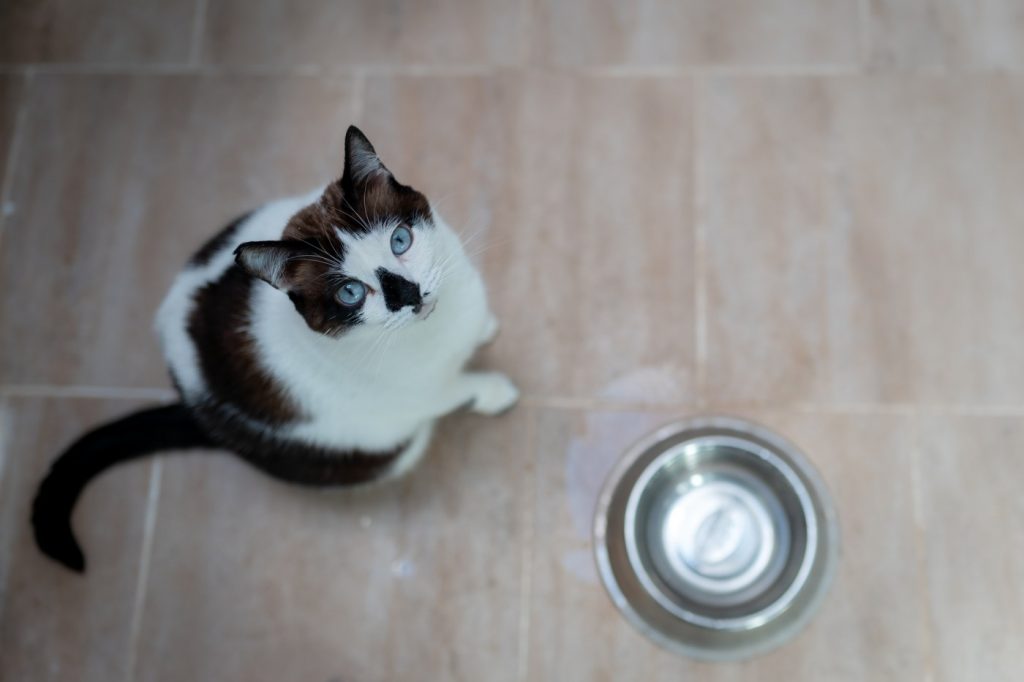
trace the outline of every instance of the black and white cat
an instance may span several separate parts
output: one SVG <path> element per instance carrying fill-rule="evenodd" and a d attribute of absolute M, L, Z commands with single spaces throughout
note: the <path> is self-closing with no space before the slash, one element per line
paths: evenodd
<path fill-rule="evenodd" d="M 488 308 L 484 285 L 457 236 L 419 192 L 396 181 L 361 131 L 352 126 L 346 135 L 345 166 L 341 179 L 310 195 L 275 201 L 237 220 L 204 246 L 177 277 L 158 312 L 156 326 L 181 403 L 140 411 L 81 436 L 52 466 L 35 499 L 32 518 L 37 544 L 44 553 L 75 571 L 84 571 L 84 557 L 72 533 L 69 516 L 87 480 L 114 463 L 162 450 L 204 447 L 225 448 L 277 478 L 310 486 L 358 485 L 407 472 L 424 454 L 436 419 L 463 406 L 488 416 L 504 412 L 517 402 L 518 390 L 504 374 L 463 371 L 474 350 L 497 334 L 497 321 Z"/>

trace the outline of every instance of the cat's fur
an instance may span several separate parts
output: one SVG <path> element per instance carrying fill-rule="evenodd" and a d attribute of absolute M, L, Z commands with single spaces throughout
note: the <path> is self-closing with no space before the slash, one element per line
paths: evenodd
<path fill-rule="evenodd" d="M 458 238 L 422 194 L 397 182 L 361 131 L 351 127 L 346 137 L 345 168 L 341 179 L 310 195 L 275 201 L 235 221 L 200 250 L 174 282 L 158 312 L 156 326 L 182 404 L 141 412 L 85 435 L 54 464 L 36 499 L 33 517 L 37 541 L 44 552 L 73 569 L 82 570 L 85 562 L 70 530 L 68 517 L 86 480 L 110 464 L 168 447 L 223 446 L 277 478 L 309 485 L 348 485 L 396 476 L 410 469 L 425 452 L 436 419 L 464 405 L 482 414 L 497 414 L 514 405 L 519 392 L 503 374 L 464 372 L 464 366 L 477 347 L 493 338 L 498 326 L 487 305 L 484 286 Z M 346 280 L 359 280 L 369 292 L 361 306 L 346 306 L 335 297 Z M 392 250 L 391 236 L 400 224 L 410 229 L 414 240 L 407 251 L 397 256 Z"/>

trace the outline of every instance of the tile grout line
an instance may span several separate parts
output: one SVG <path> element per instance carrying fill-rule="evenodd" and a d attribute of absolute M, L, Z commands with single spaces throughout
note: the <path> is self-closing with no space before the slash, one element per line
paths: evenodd
<path fill-rule="evenodd" d="M 869 5 L 870 0 L 859 0 L 858 5 L 858 20 L 860 25 L 858 33 L 858 48 L 860 65 L 863 70 L 868 70 L 870 66 L 872 39 L 870 21 L 871 13 Z"/>
<path fill-rule="evenodd" d="M 6 385 L 0 386 L 0 396 L 17 397 L 34 397 L 116 399 L 145 399 L 160 400 L 173 399 L 177 395 L 173 389 L 144 387 L 140 388 L 77 385 L 65 386 L 34 384 Z"/>
<path fill-rule="evenodd" d="M 930 574 L 926 555 L 927 541 L 921 461 L 923 451 L 922 428 L 922 413 L 915 413 L 912 420 L 913 428 L 913 444 L 910 455 L 910 467 L 915 537 L 915 554 L 918 574 L 919 596 L 921 600 L 921 634 L 924 651 L 925 667 L 923 678 L 924 682 L 933 682 L 935 675 L 934 638 L 930 600 Z"/>
<path fill-rule="evenodd" d="M 700 145 L 704 83 L 704 79 L 695 75 L 691 81 L 692 110 L 691 119 L 691 162 L 692 184 L 691 211 L 694 240 L 694 267 L 695 365 L 698 407 L 706 407 L 707 391 L 707 324 L 706 235 L 703 222 L 703 194 Z"/>
<path fill-rule="evenodd" d="M 552 69 L 527 62 L 523 64 L 506 64 L 485 62 L 426 64 L 355 63 L 341 65 L 316 63 L 239 65 L 235 64 L 201 63 L 202 45 L 200 41 L 198 48 L 191 44 L 186 61 L 138 63 L 29 62 L 0 67 L 0 74 L 16 75 L 32 72 L 56 75 L 192 75 L 196 74 L 294 76 L 306 75 L 321 76 L 349 75 L 358 70 L 386 76 L 451 76 L 514 73 L 545 73 L 614 78 L 650 78 L 707 76 L 747 76 L 752 77 L 793 76 L 821 77 L 855 75 L 862 73 L 856 65 L 840 64 L 786 65 L 753 66 L 749 65 L 684 65 L 638 66 L 621 65 L 558 67 Z M 1003 73 L 1008 70 L 991 68 L 961 71 L 966 74 L 987 73 Z M 193 21 L 192 32 L 205 32 L 205 12 L 204 19 Z"/>
<path fill-rule="evenodd" d="M 486 75 L 523 69 L 489 64 L 446 65 L 412 65 L 354 64 L 341 66 L 314 64 L 240 66 L 236 65 L 179 63 L 175 62 L 148 64 L 106 64 L 44 63 L 27 63 L 11 73 L 20 73 L 26 71 L 51 75 L 70 76 L 121 76 L 140 75 L 163 76 L 199 75 L 214 76 L 320 77 L 329 78 L 351 76 L 357 72 L 386 76 L 425 77 L 450 77 Z"/>
<path fill-rule="evenodd" d="M 584 410 L 620 412 L 627 411 L 652 412 L 681 412 L 689 414 L 710 409 L 716 412 L 785 412 L 815 414 L 860 415 L 913 415 L 919 411 L 923 414 L 987 417 L 1024 417 L 1024 405 L 981 405 L 890 403 L 857 403 L 835 404 L 807 403 L 743 404 L 711 403 L 703 405 L 692 403 L 642 403 L 614 402 L 565 396 L 547 396 L 527 395 L 522 398 L 523 405 L 543 409 Z"/>
<path fill-rule="evenodd" d="M 189 59 L 190 64 L 198 68 L 201 67 L 202 53 L 202 42 L 206 27 L 206 17 L 208 6 L 208 0 L 196 0 L 195 13 L 193 20 L 192 32 Z"/>
<path fill-rule="evenodd" d="M 537 466 L 536 458 L 537 450 L 537 421 L 539 414 L 538 409 L 530 409 L 527 414 L 526 443 L 529 452 L 527 474 L 524 478 L 525 493 L 524 508 L 521 521 L 523 525 L 523 547 L 521 555 L 520 596 L 520 609 L 517 636 L 518 641 L 517 652 L 517 681 L 527 682 L 529 661 L 529 638 L 531 614 L 533 545 L 535 539 L 534 526 L 534 512 Z"/>
<path fill-rule="evenodd" d="M 125 76 L 136 75 L 169 76 L 197 75 L 210 76 L 320 77 L 327 78 L 350 76 L 359 70 L 370 75 L 388 77 L 453 77 L 492 76 L 504 73 L 549 73 L 602 78 L 672 78 L 695 77 L 770 78 L 837 78 L 869 74 L 862 64 L 832 64 L 759 66 L 743 65 L 589 66 L 547 69 L 534 65 L 512 65 L 485 63 L 451 64 L 354 64 L 349 65 L 317 64 L 271 65 L 192 64 L 190 54 L 189 61 L 145 64 L 46 62 L 36 62 L 0 67 L 0 73 L 13 75 L 30 73 L 65 76 Z M 1001 68 L 987 67 L 956 69 L 921 68 L 898 72 L 910 77 L 953 76 L 1020 75 L 1024 70 L 1010 67 Z"/>
<path fill-rule="evenodd" d="M 204 69 L 199 69 L 187 63 L 172 62 L 147 64 L 109 64 L 53 63 L 40 62 L 23 65 L 28 72 L 40 75 L 63 76 L 67 77 L 78 76 L 159 76 L 164 75 L 169 76 L 194 75 L 202 73 Z"/>
<path fill-rule="evenodd" d="M 27 70 L 19 79 L 19 101 L 15 116 L 10 145 L 7 155 L 3 162 L 2 173 L 2 186 L 0 186 L 0 244 L 6 227 L 7 218 L 14 210 L 11 204 L 11 196 L 13 192 L 15 169 L 26 132 L 31 93 L 34 78 L 32 70 Z"/>
<path fill-rule="evenodd" d="M 534 60 L 535 30 L 536 14 L 537 14 L 534 0 L 520 0 L 523 14 L 521 19 L 522 23 L 522 35 L 520 48 L 522 52 L 520 56 L 520 64 L 524 68 L 529 68 L 532 64 Z"/>
<path fill-rule="evenodd" d="M 0 171 L 2 175 L 0 179 L 0 248 L 2 248 L 4 235 L 7 229 L 8 215 L 15 213 L 11 197 L 13 193 L 15 170 L 23 139 L 27 135 L 26 130 L 34 77 L 32 69 L 28 68 L 18 77 L 19 99 L 14 120 L 9 149 Z M 7 575 L 9 564 L 3 568 L 3 584 L 0 584 L 0 613 L 6 601 Z M 0 451 L 0 486 L 3 482 L 6 454 Z M 7 397 L 0 390 L 0 398 Z M 5 445 L 0 441 L 0 448 Z"/>
<path fill-rule="evenodd" d="M 778 77 L 820 77 L 857 75 L 862 72 L 860 65 L 843 63 L 822 63 L 805 65 L 732 65 L 726 64 L 639 66 L 621 65 L 587 66 L 565 69 L 568 73 L 577 72 L 585 75 L 621 78 L 637 77 L 642 78 L 695 76 Z"/>
<path fill-rule="evenodd" d="M 4 538 L 4 543 L 0 547 L 0 623 L 4 623 L 3 617 L 6 609 L 8 581 L 10 569 L 13 564 L 14 537 L 12 532 L 5 532 L 4 522 L 0 520 L 0 538 Z M 6 482 L 5 476 L 10 476 L 8 468 L 9 458 L 7 454 L 11 430 L 10 406 L 3 401 L 0 401 L 0 493 L 3 493 Z"/>
<path fill-rule="evenodd" d="M 144 523 L 143 541 L 140 555 L 139 572 L 134 599 L 130 626 L 126 668 L 127 682 L 133 682 L 135 675 L 135 667 L 137 663 L 139 642 L 151 557 L 154 538 L 156 518 L 158 511 L 162 474 L 162 463 L 158 458 L 152 464 Z"/>
<path fill-rule="evenodd" d="M 707 403 L 641 403 L 617 402 L 567 396 L 544 396 L 527 394 L 522 397 L 524 407 L 544 409 L 580 410 L 620 412 L 628 411 L 649 412 L 679 412 L 687 414 L 711 409 L 716 412 L 784 412 L 818 414 L 859 415 L 911 415 L 915 414 L 987 417 L 1024 417 L 1024 405 L 932 404 L 897 403 L 838 403 L 834 404 L 814 403 L 749 404 Z M 24 397 L 147 400 L 173 400 L 178 396 L 172 388 L 75 385 L 14 384 L 0 386 L 0 397 Z"/>

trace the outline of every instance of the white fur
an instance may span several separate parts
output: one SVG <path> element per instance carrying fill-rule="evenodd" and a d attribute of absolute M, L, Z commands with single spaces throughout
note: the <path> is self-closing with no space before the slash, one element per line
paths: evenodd
<path fill-rule="evenodd" d="M 495 334 L 497 322 L 488 310 L 483 282 L 467 257 L 456 233 L 434 212 L 434 227 L 415 227 L 413 246 L 399 258 L 390 252 L 391 225 L 381 226 L 365 236 L 341 235 L 346 248 L 344 274 L 361 280 L 372 288 L 362 309 L 365 322 L 334 338 L 310 330 L 285 293 L 261 281 L 253 288 L 251 332 L 256 340 L 257 358 L 309 418 L 278 434 L 304 442 L 340 450 L 385 451 L 412 440 L 392 473 L 401 473 L 411 468 L 427 448 L 434 420 L 466 403 L 485 415 L 499 413 L 515 403 L 519 392 L 503 374 L 463 372 L 463 367 L 476 348 Z M 280 239 L 289 217 L 318 198 L 318 193 L 279 201 L 263 207 L 246 220 L 230 242 L 206 266 L 188 268 L 177 277 L 158 313 L 156 324 L 168 363 L 179 380 L 187 402 L 201 399 L 207 389 L 186 324 L 198 289 L 217 278 L 234 262 L 233 252 L 241 242 Z M 421 291 L 429 293 L 418 316 L 408 308 L 398 313 L 387 311 L 375 272 L 381 266 L 420 284 Z"/>

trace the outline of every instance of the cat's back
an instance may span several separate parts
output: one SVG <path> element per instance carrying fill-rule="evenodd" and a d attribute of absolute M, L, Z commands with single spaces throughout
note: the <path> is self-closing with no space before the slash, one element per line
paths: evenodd
<path fill-rule="evenodd" d="M 198 250 L 174 280 L 157 313 L 155 327 L 172 375 L 186 398 L 204 393 L 207 387 L 201 368 L 194 335 L 190 333 L 190 326 L 195 327 L 198 306 L 201 302 L 205 311 L 220 309 L 227 317 L 241 321 L 245 314 L 246 292 L 239 290 L 249 283 L 236 280 L 234 250 L 244 242 L 280 239 L 288 220 L 301 209 L 317 199 L 319 191 L 310 194 L 273 201 L 232 221 Z"/>

